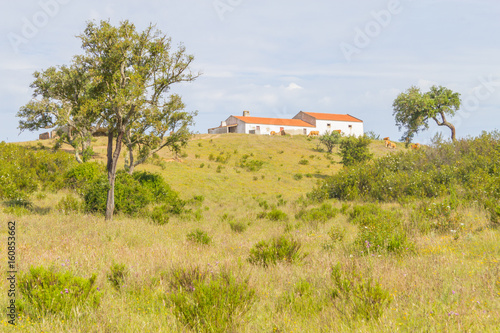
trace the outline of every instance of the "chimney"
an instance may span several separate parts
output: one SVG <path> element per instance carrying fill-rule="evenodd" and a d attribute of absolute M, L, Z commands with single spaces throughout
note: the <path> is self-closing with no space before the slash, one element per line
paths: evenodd
<path fill-rule="evenodd" d="M 250 115 L 250 111 L 243 111 L 243 116 L 246 117 Z"/>

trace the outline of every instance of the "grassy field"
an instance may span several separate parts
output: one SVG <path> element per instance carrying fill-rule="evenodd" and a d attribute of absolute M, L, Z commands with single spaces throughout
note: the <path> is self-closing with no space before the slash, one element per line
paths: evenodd
<path fill-rule="evenodd" d="M 184 201 L 202 195 L 203 202 L 191 205 L 196 214 L 173 216 L 166 225 L 154 225 L 146 218 L 116 215 L 113 221 L 107 223 L 102 216 L 82 213 L 66 213 L 54 208 L 69 191 L 35 193 L 32 210 L 13 213 L 5 208 L 0 213 L 1 221 L 17 221 L 17 263 L 19 272 L 27 272 L 31 266 L 41 266 L 87 278 L 96 272 L 101 304 L 96 308 L 77 308 L 67 317 L 52 313 L 36 318 L 22 316 L 14 328 L 2 317 L 0 330 L 6 332 L 181 332 L 199 331 L 258 332 L 500 332 L 500 231 L 493 227 L 483 209 L 474 205 L 461 206 L 451 215 L 460 220 L 460 229 L 443 232 L 419 232 L 418 226 L 407 229 L 412 248 L 398 254 L 371 252 L 369 245 L 363 255 L 352 246 L 362 227 L 350 221 L 351 208 L 364 203 L 327 200 L 322 206 L 308 201 L 305 196 L 323 179 L 342 169 L 337 155 L 328 155 L 318 149 L 318 140 L 302 136 L 286 137 L 235 135 L 198 135 L 193 138 L 178 162 L 166 150 L 150 163 L 136 169 L 160 173 Z M 237 285 L 234 300 L 224 299 L 210 310 L 197 303 L 194 309 L 199 312 L 228 307 L 228 303 L 240 304 L 234 311 L 215 320 L 185 319 L 179 313 L 183 299 L 172 297 L 174 272 L 200 272 L 210 275 L 213 283 L 197 284 L 196 288 L 206 287 L 209 299 L 218 299 L 217 278 L 229 273 Z M 297 257 L 267 266 L 252 264 L 248 259 L 256 244 L 282 236 L 300 243 Z M 411 225 L 413 208 L 419 201 L 407 204 L 385 203 L 379 207 L 396 213 L 406 226 Z M 373 141 L 369 149 L 378 157 L 395 152 L 385 148 L 383 141 Z M 99 139 L 94 143 L 95 159 L 105 162 L 105 140 Z M 325 218 L 305 218 L 300 214 L 316 209 L 323 213 L 327 206 L 334 212 Z M 121 264 L 124 274 L 116 289 L 109 276 Z M 197 230 L 211 237 L 208 244 L 187 235 Z M 1 283 L 2 307 L 6 307 L 7 283 Z M 5 226 L 0 232 L 4 243 L 8 240 Z M 5 246 L 1 247 L 0 253 L 6 262 Z M 335 267 L 342 267 L 335 280 Z M 401 143 L 395 151 L 404 149 Z"/>

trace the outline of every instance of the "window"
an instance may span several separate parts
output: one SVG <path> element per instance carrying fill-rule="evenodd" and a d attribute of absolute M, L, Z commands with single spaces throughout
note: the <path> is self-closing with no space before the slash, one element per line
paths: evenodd
<path fill-rule="evenodd" d="M 330 129 L 331 128 L 331 124 L 329 123 L 327 123 L 327 128 Z"/>
<path fill-rule="evenodd" d="M 352 125 L 348 125 L 349 128 L 352 128 Z"/>

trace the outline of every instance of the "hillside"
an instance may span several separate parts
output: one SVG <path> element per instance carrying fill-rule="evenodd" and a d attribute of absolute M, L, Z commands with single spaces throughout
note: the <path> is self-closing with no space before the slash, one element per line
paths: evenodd
<path fill-rule="evenodd" d="M 20 279 L 33 266 L 88 279 L 95 272 L 95 285 L 88 292 L 97 303 L 81 300 L 74 293 L 75 303 L 64 303 L 65 285 L 55 289 L 56 304 L 70 304 L 69 310 L 38 312 L 17 292 L 24 308 L 17 330 L 2 322 L 6 332 L 140 332 L 329 332 L 466 331 L 495 332 L 500 325 L 500 232 L 491 214 L 478 200 L 465 199 L 463 184 L 474 179 L 465 174 L 455 193 L 431 197 L 370 200 L 357 197 L 354 201 L 331 199 L 315 202 L 307 200 L 307 194 L 343 179 L 323 180 L 342 171 L 337 157 L 317 150 L 317 140 L 301 136 L 279 137 L 230 134 L 226 135 L 195 135 L 178 162 L 166 151 L 137 169 L 160 173 L 186 203 L 187 212 L 171 215 L 167 224 L 157 225 L 145 214 L 130 216 L 119 214 L 109 223 L 101 215 L 86 213 L 81 207 L 82 199 L 71 189 L 40 189 L 31 196 L 32 206 L 21 207 L 5 201 L 0 216 L 5 221 L 17 221 L 17 262 Z M 483 164 L 486 170 L 481 179 L 490 181 L 488 190 L 497 188 L 494 180 L 498 172 L 492 161 L 480 160 L 470 149 L 471 169 Z M 415 155 L 406 159 L 396 157 L 395 175 L 406 177 L 401 171 L 427 161 Z M 377 158 L 404 150 L 401 143 L 396 150 L 385 149 L 383 141 L 372 141 L 370 148 Z M 447 149 L 449 156 L 458 156 L 449 148 L 427 148 L 421 153 L 436 159 Z M 104 138 L 94 141 L 95 160 L 105 162 Z M 351 177 L 370 179 L 362 172 L 371 168 L 352 168 Z M 457 160 L 456 167 L 442 168 L 450 178 L 466 158 Z M 492 152 L 476 152 L 485 156 L 497 156 L 494 145 Z M 1 284 L 0 293 L 7 295 L 7 284 Z M 18 145 L 40 147 L 39 141 Z M 0 233 L 6 243 L 7 235 L 5 227 Z M 48 148 L 52 141 L 40 142 Z M 463 147 L 476 147 L 464 141 Z M 386 165 L 381 162 L 369 162 L 374 165 Z M 7 257 L 3 246 L 0 255 Z"/>

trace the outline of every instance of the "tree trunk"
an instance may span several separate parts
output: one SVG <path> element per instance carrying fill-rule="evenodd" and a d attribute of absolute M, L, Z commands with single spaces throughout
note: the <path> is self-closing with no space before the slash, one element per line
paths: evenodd
<path fill-rule="evenodd" d="M 442 120 L 440 123 L 436 117 L 433 117 L 433 118 L 439 126 L 445 126 L 451 129 L 451 137 L 452 141 L 456 141 L 456 130 L 453 124 L 452 124 L 447 121 L 443 112 L 440 112 L 441 118 L 442 116 Z"/>
<path fill-rule="evenodd" d="M 115 205 L 114 202 L 114 190 L 116 175 L 116 171 L 118 159 L 120 155 L 121 145 L 122 145 L 123 131 L 120 131 L 116 139 L 116 147 L 113 153 L 113 132 L 110 130 L 108 133 L 107 161 L 107 166 L 109 187 L 108 191 L 106 209 L 105 220 L 112 220 Z"/>
<path fill-rule="evenodd" d="M 135 164 L 134 166 L 134 161 L 133 150 L 131 149 L 129 149 L 129 161 L 128 172 L 131 176 L 134 170 Z"/>

